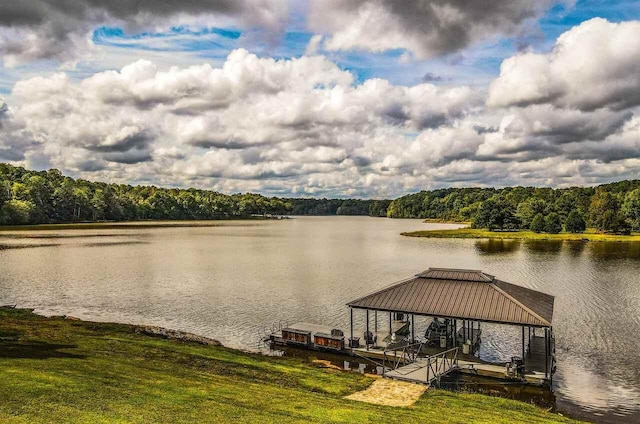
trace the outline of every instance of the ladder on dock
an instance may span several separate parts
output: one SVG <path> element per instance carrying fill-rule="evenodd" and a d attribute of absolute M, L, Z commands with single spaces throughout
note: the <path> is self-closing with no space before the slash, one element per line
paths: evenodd
<path fill-rule="evenodd" d="M 458 369 L 458 361 L 457 357 L 458 349 L 457 347 L 436 354 L 423 357 L 419 357 L 419 349 L 416 353 L 411 352 L 411 345 L 408 344 L 409 354 L 397 355 L 397 349 L 393 349 L 393 354 L 389 363 L 391 366 L 388 372 L 387 367 L 383 367 L 383 377 L 400 380 L 430 385 L 434 383 L 439 382 L 442 377 L 449 373 Z M 398 356 L 402 356 L 404 360 L 402 362 L 398 360 Z"/>

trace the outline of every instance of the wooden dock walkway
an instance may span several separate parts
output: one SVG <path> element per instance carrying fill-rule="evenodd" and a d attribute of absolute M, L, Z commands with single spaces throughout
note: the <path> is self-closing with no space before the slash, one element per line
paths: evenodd
<path fill-rule="evenodd" d="M 395 370 L 386 372 L 384 376 L 392 379 L 417 383 L 421 383 L 429 385 L 437 381 L 442 377 L 458 368 L 458 365 L 445 360 L 441 357 L 431 359 L 429 358 L 421 358 L 410 364 L 405 365 Z"/>
<path fill-rule="evenodd" d="M 438 382 L 444 376 L 458 368 L 458 348 L 453 348 L 436 354 L 423 357 L 413 357 L 410 355 L 404 355 L 408 359 L 402 364 L 392 360 L 388 362 L 395 365 L 392 369 L 383 373 L 383 377 L 405 381 L 430 385 L 435 382 Z"/>

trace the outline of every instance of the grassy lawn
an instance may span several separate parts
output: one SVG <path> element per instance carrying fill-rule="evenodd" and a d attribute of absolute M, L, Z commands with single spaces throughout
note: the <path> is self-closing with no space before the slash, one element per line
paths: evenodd
<path fill-rule="evenodd" d="M 54 422 L 169 422 L 300 423 L 319 422 L 450 423 L 573 422 L 568 419 L 525 403 L 475 394 L 456 394 L 439 390 L 429 390 L 414 406 L 403 408 L 378 406 L 347 400 L 342 397 L 367 387 L 373 379 L 355 373 L 329 369 L 291 358 L 274 358 L 244 353 L 226 348 L 158 338 L 137 333 L 134 326 L 98 323 L 42 317 L 23 310 L 0 308 L 0 334 L 20 337 L 18 341 L 0 337 L 0 422 L 15 423 Z"/>
<path fill-rule="evenodd" d="M 594 230 L 588 230 L 584 233 L 561 233 L 557 234 L 537 233 L 530 231 L 496 232 L 483 229 L 460 228 L 462 229 L 444 230 L 431 230 L 408 232 L 401 233 L 405 236 L 433 238 L 471 238 L 478 239 L 482 238 L 497 239 L 515 239 L 538 240 L 557 240 L 580 241 L 605 241 L 628 242 L 636 242 L 640 241 L 640 233 L 633 233 L 630 235 L 623 235 L 605 234 L 599 233 Z"/>

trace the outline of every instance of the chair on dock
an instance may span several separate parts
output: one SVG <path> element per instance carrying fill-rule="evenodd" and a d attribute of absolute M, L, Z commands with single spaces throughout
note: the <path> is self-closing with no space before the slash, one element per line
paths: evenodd
<path fill-rule="evenodd" d="M 377 336 L 375 335 L 370 331 L 365 331 L 363 336 L 365 343 L 366 346 L 375 346 L 377 342 Z"/>

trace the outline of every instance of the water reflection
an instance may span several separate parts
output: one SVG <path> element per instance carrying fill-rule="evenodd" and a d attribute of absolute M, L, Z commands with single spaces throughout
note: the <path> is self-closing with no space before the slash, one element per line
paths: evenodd
<path fill-rule="evenodd" d="M 595 258 L 603 260 L 627 260 L 632 259 L 636 260 L 640 259 L 640 243 L 634 242 L 611 242 L 607 243 L 602 242 L 598 243 L 592 243 L 590 250 L 591 255 Z"/>
<path fill-rule="evenodd" d="M 583 254 L 583 253 L 587 247 L 588 243 L 589 242 L 579 241 L 572 241 L 570 242 L 565 242 L 562 246 L 566 249 L 567 253 L 573 257 L 577 257 Z"/>
<path fill-rule="evenodd" d="M 519 250 L 521 245 L 521 241 L 517 240 L 491 239 L 483 239 L 475 241 L 475 247 L 477 251 L 481 254 L 487 255 L 498 254 L 513 253 Z"/>
<path fill-rule="evenodd" d="M 527 250 L 532 253 L 538 253 L 548 255 L 558 254 L 566 243 L 560 240 L 525 240 L 524 245 Z"/>

